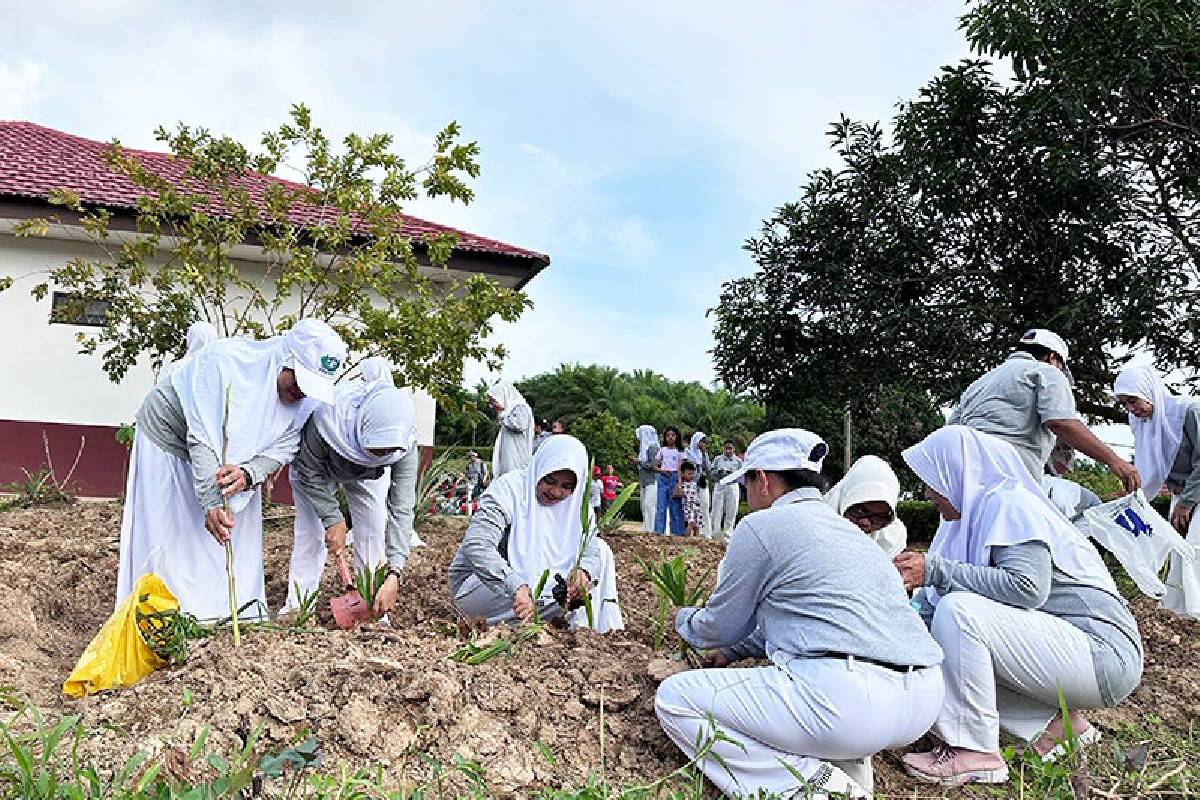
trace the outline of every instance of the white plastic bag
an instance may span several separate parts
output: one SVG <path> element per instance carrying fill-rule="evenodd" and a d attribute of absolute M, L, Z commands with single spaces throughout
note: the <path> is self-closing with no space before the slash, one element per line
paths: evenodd
<path fill-rule="evenodd" d="M 1191 615 L 1200 614 L 1200 581 L 1197 577 L 1195 551 L 1152 507 L 1141 490 L 1087 510 L 1083 513 L 1080 527 L 1114 556 L 1145 595 L 1160 599 L 1168 595 L 1179 595 L 1187 600 L 1172 610 Z M 1171 555 L 1173 564 L 1178 563 L 1181 569 L 1173 569 L 1171 584 L 1165 584 L 1159 577 L 1160 570 Z"/>

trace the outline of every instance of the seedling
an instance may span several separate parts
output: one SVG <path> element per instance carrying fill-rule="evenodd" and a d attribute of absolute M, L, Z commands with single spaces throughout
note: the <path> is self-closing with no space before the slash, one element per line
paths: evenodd
<path fill-rule="evenodd" d="M 188 652 L 187 640 L 205 638 L 212 635 L 212 628 L 203 624 L 194 616 L 174 609 L 144 613 L 139 608 L 136 612 L 136 622 L 142 639 L 151 650 L 167 663 L 181 663 L 186 660 Z M 139 598 L 139 603 L 147 600 L 149 595 L 144 595 Z"/>
<path fill-rule="evenodd" d="M 302 591 L 297 581 L 293 586 L 299 601 L 296 612 L 290 627 L 298 629 L 305 628 L 314 617 L 316 613 L 318 594 L 317 590 Z"/>
<path fill-rule="evenodd" d="M 240 646 L 239 612 L 237 602 L 232 541 L 228 540 L 225 544 L 228 598 L 232 625 L 234 647 Z M 229 438 L 228 433 L 232 385 L 226 387 L 222 425 L 222 441 L 221 464 L 226 464 Z M 223 495 L 222 500 L 222 506 L 227 513 L 229 509 L 228 498 Z"/>
<path fill-rule="evenodd" d="M 470 640 L 448 657 L 454 661 L 474 666 L 485 663 L 503 654 L 513 654 L 523 644 L 537 637 L 544 628 L 544 624 L 540 622 L 533 622 L 517 630 L 509 637 L 500 636 L 488 645 L 480 645 Z"/>
<path fill-rule="evenodd" d="M 372 610 L 372 617 L 374 614 L 374 608 L 375 598 L 387 577 L 388 571 L 388 566 L 386 562 L 382 562 L 374 568 L 366 567 L 355 573 L 355 587 L 368 608 Z"/>
<path fill-rule="evenodd" d="M 598 524 L 600 535 L 608 536 L 619 531 L 624 518 L 621 512 L 638 488 L 638 484 L 634 482 L 624 488 L 601 517 Z"/>
<path fill-rule="evenodd" d="M 658 616 L 655 622 L 655 651 L 661 647 L 668 616 L 672 607 L 678 608 L 702 606 L 706 598 L 706 587 L 711 570 L 707 571 L 693 584 L 689 583 L 689 569 L 686 558 L 695 551 L 687 552 L 654 564 L 638 559 L 644 573 L 654 587 L 659 603 Z M 681 649 L 681 656 L 686 657 L 692 649 L 685 641 Z"/>

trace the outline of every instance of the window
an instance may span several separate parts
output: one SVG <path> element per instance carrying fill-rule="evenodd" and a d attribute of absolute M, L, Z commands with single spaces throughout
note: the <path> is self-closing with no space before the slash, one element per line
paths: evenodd
<path fill-rule="evenodd" d="M 102 300 L 87 300 L 74 293 L 60 292 L 55 291 L 52 296 L 52 306 L 50 318 L 50 323 L 103 327 L 107 322 L 108 301 Z"/>

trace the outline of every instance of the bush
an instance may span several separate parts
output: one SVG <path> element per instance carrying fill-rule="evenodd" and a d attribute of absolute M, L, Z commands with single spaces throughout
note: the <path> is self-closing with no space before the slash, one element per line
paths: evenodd
<path fill-rule="evenodd" d="M 472 450 L 477 452 L 482 460 L 488 463 L 489 468 L 492 460 L 493 446 L 488 446 L 452 445 L 454 446 L 435 446 L 433 455 L 435 459 L 445 453 L 449 453 L 452 461 L 466 461 L 468 452 Z"/>
<path fill-rule="evenodd" d="M 905 525 L 907 529 L 908 543 L 928 543 L 932 541 L 940 521 L 940 517 L 936 509 L 931 502 L 925 501 L 901 501 L 897 504 L 897 515 Z"/>

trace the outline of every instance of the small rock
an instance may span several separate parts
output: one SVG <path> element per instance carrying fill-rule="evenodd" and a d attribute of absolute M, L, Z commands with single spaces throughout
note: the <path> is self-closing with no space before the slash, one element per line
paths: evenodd
<path fill-rule="evenodd" d="M 271 717 L 283 723 L 292 723 L 301 721 L 307 718 L 308 713 L 304 705 L 288 697 L 271 696 L 264 703 L 264 708 Z"/>

